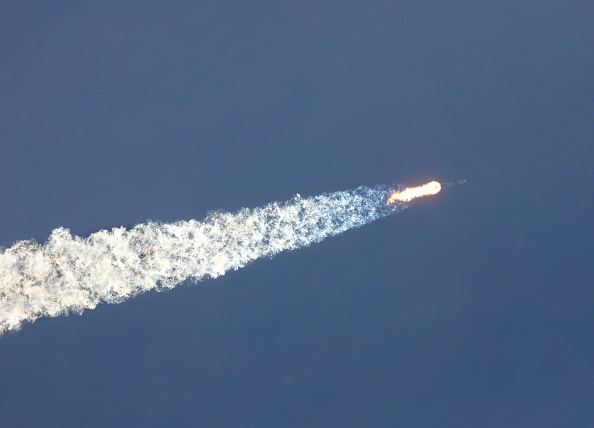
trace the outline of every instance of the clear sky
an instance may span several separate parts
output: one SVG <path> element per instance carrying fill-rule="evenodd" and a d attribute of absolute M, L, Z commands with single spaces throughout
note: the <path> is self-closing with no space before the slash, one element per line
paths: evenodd
<path fill-rule="evenodd" d="M 149 219 L 166 222 L 205 217 L 211 209 L 234 211 L 275 201 L 367 185 L 468 179 L 467 183 L 416 203 L 407 210 L 313 246 L 254 263 L 215 280 L 183 285 L 164 293 L 151 292 L 118 305 L 103 305 L 82 315 L 43 319 L 0 337 L 0 427 L 56 426 L 120 427 L 151 426 L 413 427 L 594 426 L 594 264 L 594 191 L 594 5 L 591 1 L 405 2 L 387 1 L 295 2 L 182 1 L 2 2 L 0 17 L 0 245 L 8 247 L 21 238 L 45 241 L 53 229 L 62 226 L 81 236 L 119 225 L 129 227 Z"/>

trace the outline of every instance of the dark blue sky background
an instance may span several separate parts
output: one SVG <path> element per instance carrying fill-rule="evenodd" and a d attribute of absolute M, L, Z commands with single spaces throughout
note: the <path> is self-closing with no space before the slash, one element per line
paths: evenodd
<path fill-rule="evenodd" d="M 204 217 L 208 210 L 253 207 L 300 193 L 305 196 L 366 185 L 466 178 L 468 183 L 415 204 L 409 210 L 307 248 L 261 261 L 216 279 L 162 293 L 148 293 L 119 305 L 105 305 L 79 316 L 42 319 L 0 339 L 0 427 L 263 426 L 549 427 L 594 426 L 594 225 L 594 4 L 590 1 L 406 2 L 384 1 L 348 2 L 116 1 L 3 2 L 0 11 L 0 246 L 30 237 L 43 242 L 54 228 L 64 226 L 81 235 L 120 225 L 130 226 L 148 219 L 167 221 Z"/>

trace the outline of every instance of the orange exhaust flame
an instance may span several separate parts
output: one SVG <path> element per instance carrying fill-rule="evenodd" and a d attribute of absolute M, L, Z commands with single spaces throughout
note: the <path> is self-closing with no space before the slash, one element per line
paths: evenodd
<path fill-rule="evenodd" d="M 433 181 L 423 185 L 415 187 L 407 188 L 393 192 L 388 199 L 388 203 L 392 204 L 396 202 L 408 202 L 420 197 L 437 194 L 441 189 L 441 185 L 438 181 Z"/>

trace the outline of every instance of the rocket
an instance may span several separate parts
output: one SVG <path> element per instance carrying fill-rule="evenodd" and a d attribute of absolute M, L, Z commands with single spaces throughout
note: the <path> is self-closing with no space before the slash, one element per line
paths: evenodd
<path fill-rule="evenodd" d="M 447 187 L 451 187 L 457 184 L 460 185 L 464 184 L 468 181 L 465 179 L 458 179 L 458 180 L 450 182 L 441 183 L 442 185 Z"/>

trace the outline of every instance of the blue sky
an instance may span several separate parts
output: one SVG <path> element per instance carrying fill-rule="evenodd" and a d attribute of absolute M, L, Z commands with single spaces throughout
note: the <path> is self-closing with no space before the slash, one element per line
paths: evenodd
<path fill-rule="evenodd" d="M 59 1 L 0 5 L 0 245 L 8 247 L 21 238 L 43 241 L 60 225 L 81 236 L 119 225 L 129 227 L 149 219 L 167 222 L 206 216 L 209 210 L 260 206 L 268 202 L 381 183 L 415 184 L 464 178 L 469 182 L 416 204 L 408 210 L 311 247 L 264 260 L 214 280 L 180 286 L 170 292 L 145 294 L 120 305 L 104 305 L 80 315 L 41 320 L 0 338 L 0 426 L 8 426 L 422 426 L 587 426 L 593 423 L 594 374 L 592 237 L 594 136 L 594 7 L 588 2 L 422 2 L 302 2 L 297 5 L 231 2 L 139 1 L 90 3 Z"/>

